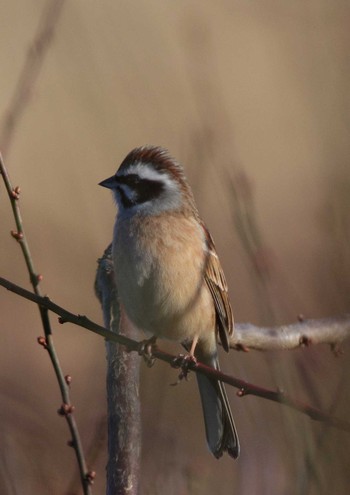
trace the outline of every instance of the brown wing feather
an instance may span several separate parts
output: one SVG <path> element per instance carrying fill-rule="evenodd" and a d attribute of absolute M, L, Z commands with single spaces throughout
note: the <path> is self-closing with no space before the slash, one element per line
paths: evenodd
<path fill-rule="evenodd" d="M 218 258 L 213 240 L 210 234 L 204 225 L 202 225 L 205 232 L 208 252 L 205 275 L 205 279 L 214 301 L 216 316 L 216 322 L 217 328 L 223 348 L 228 352 L 229 348 L 229 337 L 233 332 L 233 316 L 228 294 L 228 289 L 226 281 L 220 262 Z"/>

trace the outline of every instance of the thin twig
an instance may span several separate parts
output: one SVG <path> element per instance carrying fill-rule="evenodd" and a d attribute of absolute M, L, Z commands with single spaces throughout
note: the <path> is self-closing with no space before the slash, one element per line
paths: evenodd
<path fill-rule="evenodd" d="M 24 111 L 30 100 L 34 86 L 39 74 L 49 47 L 53 39 L 54 31 L 64 4 L 66 0 L 50 0 L 45 6 L 43 13 L 40 19 L 38 28 L 33 40 L 28 49 L 24 63 L 12 96 L 9 101 L 9 106 L 5 113 L 0 129 L 0 141 L 3 155 L 6 156 L 20 119 Z"/>
<path fill-rule="evenodd" d="M 236 378 L 209 367 L 201 363 L 189 363 L 189 369 L 228 384 L 239 389 L 237 395 L 241 397 L 248 395 L 252 395 L 283 404 L 293 409 L 305 414 L 314 420 L 326 423 L 329 426 L 346 431 L 350 432 L 350 423 L 330 416 L 317 409 L 310 406 L 302 402 L 291 398 L 283 392 L 266 389 Z M 128 351 L 140 351 L 140 343 L 122 335 L 114 333 L 95 323 L 85 316 L 74 314 L 59 306 L 53 302 L 47 297 L 40 297 L 13 283 L 5 279 L 0 277 L 0 285 L 22 297 L 36 303 L 42 307 L 55 313 L 60 316 L 59 321 L 62 323 L 69 322 L 87 329 L 109 340 L 116 342 L 125 346 Z M 168 363 L 176 367 L 176 364 L 178 356 L 173 355 L 161 350 L 155 344 L 151 350 L 152 356 Z"/>
<path fill-rule="evenodd" d="M 70 444 L 75 450 L 79 468 L 82 487 L 85 495 L 92 495 L 91 486 L 94 476 L 92 471 L 88 471 L 85 459 L 82 445 L 79 433 L 75 419 L 73 415 L 74 407 L 71 403 L 69 389 L 69 381 L 64 377 L 54 345 L 48 311 L 43 305 L 39 305 L 39 309 L 45 336 L 38 338 L 38 343 L 44 347 L 48 352 L 58 381 L 62 398 L 62 404 L 58 412 L 65 417 L 72 437 Z M 41 298 L 39 286 L 42 276 L 37 274 L 33 262 L 24 230 L 19 204 L 20 187 L 13 188 L 2 158 L 0 153 L 0 173 L 3 178 L 11 204 L 16 224 L 16 231 L 12 231 L 11 234 L 19 243 L 23 253 L 33 289 L 36 297 Z M 28 292 L 34 296 L 32 292 Z"/>

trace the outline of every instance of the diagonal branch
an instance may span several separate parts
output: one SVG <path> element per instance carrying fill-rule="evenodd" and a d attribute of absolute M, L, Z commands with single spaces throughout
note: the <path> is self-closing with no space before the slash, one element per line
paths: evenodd
<path fill-rule="evenodd" d="M 248 395 L 252 395 L 283 404 L 293 409 L 308 415 L 311 419 L 325 423 L 330 426 L 346 431 L 350 432 L 350 423 L 330 416 L 316 408 L 314 408 L 300 401 L 293 399 L 283 392 L 266 389 L 236 378 L 209 367 L 201 363 L 189 363 L 189 369 L 228 384 L 238 389 L 237 396 L 242 397 Z M 70 312 L 51 301 L 48 297 L 41 297 L 5 279 L 0 277 L 0 285 L 22 297 L 36 303 L 40 306 L 55 313 L 60 316 L 59 321 L 62 323 L 69 322 L 78 325 L 104 337 L 109 340 L 124 345 L 128 351 L 140 351 L 140 343 L 123 335 L 117 334 L 108 330 L 92 321 L 85 316 L 75 314 Z M 152 346 L 152 356 L 166 362 L 175 367 L 178 357 L 161 350 L 156 346 Z"/>

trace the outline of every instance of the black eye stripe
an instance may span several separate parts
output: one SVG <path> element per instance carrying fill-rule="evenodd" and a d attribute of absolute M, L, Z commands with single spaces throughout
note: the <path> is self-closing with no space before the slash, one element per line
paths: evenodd
<path fill-rule="evenodd" d="M 141 179 L 140 178 L 137 174 L 129 174 L 125 176 L 120 176 L 116 175 L 116 179 L 118 183 L 125 184 L 131 187 L 132 187 L 140 183 Z"/>
<path fill-rule="evenodd" d="M 164 183 L 160 181 L 145 179 L 147 180 L 142 180 L 138 183 L 136 187 L 138 198 L 138 202 L 141 203 L 151 200 L 156 199 L 161 194 L 164 189 Z"/>
<path fill-rule="evenodd" d="M 161 194 L 164 189 L 164 183 L 160 181 L 148 179 L 141 179 L 137 174 L 129 174 L 129 175 L 117 177 L 119 185 L 118 189 L 122 203 L 125 208 L 129 208 L 136 204 L 141 204 L 156 199 Z M 127 190 L 123 188 L 123 183 L 134 193 L 133 197 L 128 196 Z"/>

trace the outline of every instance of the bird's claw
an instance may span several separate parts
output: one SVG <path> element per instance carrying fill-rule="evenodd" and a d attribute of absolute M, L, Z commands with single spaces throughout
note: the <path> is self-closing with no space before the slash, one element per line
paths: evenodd
<path fill-rule="evenodd" d="M 178 385 L 183 379 L 188 380 L 188 374 L 190 370 L 194 368 L 197 363 L 197 361 L 196 357 L 190 354 L 181 354 L 174 358 L 171 364 L 173 368 L 181 368 L 181 370 L 178 376 L 178 378 L 176 382 L 171 384 L 173 386 Z"/>
<path fill-rule="evenodd" d="M 152 337 L 149 339 L 144 340 L 140 342 L 139 343 L 138 349 L 138 353 L 141 357 L 142 356 L 148 367 L 152 367 L 154 365 L 156 358 L 153 356 L 152 351 L 152 347 L 155 345 L 156 341 L 156 337 Z"/>

